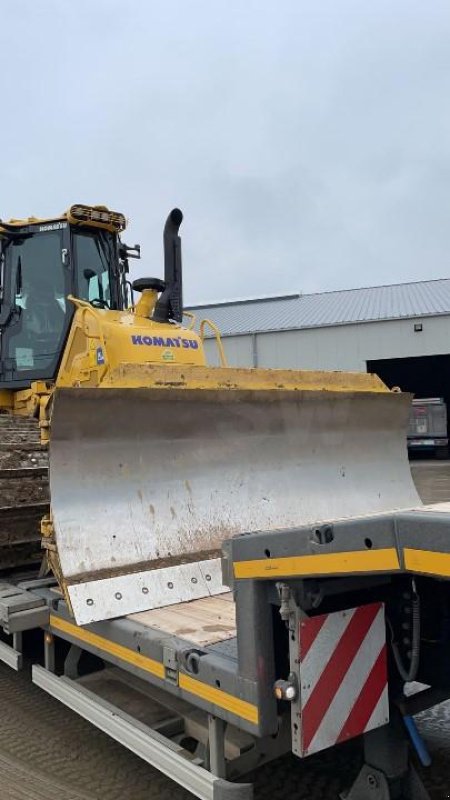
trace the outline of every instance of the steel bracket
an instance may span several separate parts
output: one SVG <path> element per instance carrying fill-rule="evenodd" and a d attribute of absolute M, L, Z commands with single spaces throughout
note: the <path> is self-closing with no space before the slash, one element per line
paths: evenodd
<path fill-rule="evenodd" d="M 253 793 L 252 784 L 234 783 L 214 775 L 196 762 L 190 753 L 180 746 L 146 725 L 139 722 L 118 708 L 69 678 L 56 676 L 39 666 L 33 665 L 32 670 L 32 679 L 35 684 L 101 730 L 189 791 L 201 800 L 252 800 Z"/>
<path fill-rule="evenodd" d="M 398 794 L 399 785 L 396 780 L 395 795 L 391 791 L 392 787 L 384 772 L 365 764 L 362 768 L 356 780 L 348 793 L 341 794 L 341 800 L 394 800 L 394 797 L 403 797 L 409 800 L 430 800 L 430 796 L 416 772 L 413 766 L 409 765 L 407 774 L 401 781 L 401 795 Z"/>
<path fill-rule="evenodd" d="M 49 609 L 44 600 L 38 597 L 27 590 L 3 581 L 0 585 L 0 625 L 7 634 L 11 634 L 33 629 L 47 625 L 49 621 Z"/>

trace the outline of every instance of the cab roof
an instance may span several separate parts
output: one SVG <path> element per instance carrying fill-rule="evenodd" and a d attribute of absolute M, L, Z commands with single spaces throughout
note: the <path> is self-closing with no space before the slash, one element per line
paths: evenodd
<path fill-rule="evenodd" d="M 121 213 L 110 210 L 107 206 L 101 205 L 92 206 L 81 204 L 74 204 L 67 211 L 60 215 L 46 218 L 30 217 L 26 219 L 11 219 L 7 221 L 0 220 L 0 232 L 7 232 L 11 229 L 20 228 L 37 225 L 45 225 L 60 222 L 66 222 L 72 225 L 85 225 L 101 229 L 107 230 L 111 232 L 120 233 L 125 230 L 127 223 L 125 216 Z"/>

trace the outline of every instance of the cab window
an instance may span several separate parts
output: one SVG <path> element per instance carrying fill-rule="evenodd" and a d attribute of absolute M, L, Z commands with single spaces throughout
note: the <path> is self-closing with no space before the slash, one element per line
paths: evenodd
<path fill-rule="evenodd" d="M 107 307 L 111 307 L 110 273 L 109 260 L 111 256 L 107 239 L 102 237 L 97 233 L 93 234 L 75 231 L 74 236 L 75 257 L 77 266 L 77 296 L 81 299 L 91 302 L 99 301 Z"/>
<path fill-rule="evenodd" d="M 54 366 L 59 357 L 66 323 L 66 299 L 67 290 L 61 255 L 61 234 L 57 231 L 36 234 L 12 241 L 7 251 L 12 279 L 12 312 L 2 349 L 2 357 L 10 364 L 12 371 L 39 370 L 43 375 Z"/>

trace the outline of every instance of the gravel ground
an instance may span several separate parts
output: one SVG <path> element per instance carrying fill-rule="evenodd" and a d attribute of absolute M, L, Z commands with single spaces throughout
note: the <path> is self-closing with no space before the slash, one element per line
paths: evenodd
<path fill-rule="evenodd" d="M 0 773 L 2 777 L 0 800 L 117 800 L 188 800 L 190 795 L 33 685 L 24 673 L 15 673 L 0 664 L 1 723 L 0 728 Z M 256 800 L 283 800 L 291 795 L 301 800 L 338 800 L 339 792 L 351 782 L 355 769 L 355 745 L 347 745 L 332 753 L 328 752 L 302 762 L 290 755 L 262 768 L 255 777 Z M 450 797 L 450 703 L 446 703 L 420 715 L 418 724 L 433 756 L 433 765 L 424 772 L 424 779 L 433 800 L 443 800 Z M 413 464 L 413 475 L 425 502 L 450 500 L 450 462 L 421 462 Z"/>
<path fill-rule="evenodd" d="M 424 503 L 433 503 L 450 501 L 450 461 L 444 461 L 418 460 L 411 463 L 411 467 L 412 475 L 419 493 Z"/>

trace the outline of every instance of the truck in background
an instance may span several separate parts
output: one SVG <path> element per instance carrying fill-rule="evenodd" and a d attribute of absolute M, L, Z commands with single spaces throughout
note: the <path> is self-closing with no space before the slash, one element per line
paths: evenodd
<path fill-rule="evenodd" d="M 427 452 L 432 453 L 438 458 L 448 458 L 448 438 L 447 407 L 443 398 L 421 398 L 412 400 L 408 432 L 408 449 L 409 453 L 420 452 Z"/>

